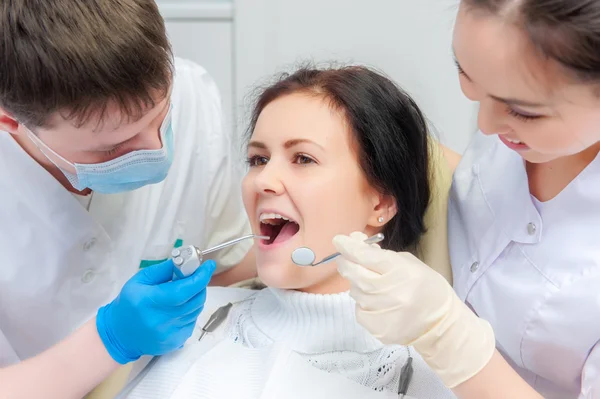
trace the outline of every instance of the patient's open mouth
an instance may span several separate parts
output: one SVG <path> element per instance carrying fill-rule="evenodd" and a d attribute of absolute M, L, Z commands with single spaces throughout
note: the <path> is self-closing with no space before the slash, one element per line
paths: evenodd
<path fill-rule="evenodd" d="M 299 224 L 287 217 L 274 213 L 264 213 L 260 215 L 260 227 L 261 235 L 269 236 L 270 240 L 263 240 L 264 244 L 269 245 L 279 243 L 286 241 L 295 235 L 299 230 Z"/>

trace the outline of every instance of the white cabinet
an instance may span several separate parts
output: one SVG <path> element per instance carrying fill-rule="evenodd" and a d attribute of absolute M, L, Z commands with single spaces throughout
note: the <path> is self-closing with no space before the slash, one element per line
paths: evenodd
<path fill-rule="evenodd" d="M 192 60 L 205 68 L 215 80 L 221 94 L 226 125 L 230 129 L 235 117 L 233 73 L 233 18 L 232 3 L 224 0 L 201 1 L 197 0 L 158 0 L 159 9 L 165 20 L 167 32 L 176 56 Z"/>

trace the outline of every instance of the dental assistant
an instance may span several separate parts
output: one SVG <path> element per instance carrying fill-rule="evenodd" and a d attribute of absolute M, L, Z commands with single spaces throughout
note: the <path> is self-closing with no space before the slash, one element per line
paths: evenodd
<path fill-rule="evenodd" d="M 0 196 L 0 398 L 81 398 L 123 365 L 147 361 L 147 355 L 160 355 L 180 348 L 191 334 L 206 297 L 205 289 L 214 271 L 220 282 L 252 276 L 253 259 L 248 254 L 249 242 L 219 252 L 188 278 L 171 282 L 173 264 L 166 260 L 174 247 L 190 244 L 206 247 L 250 233 L 239 190 L 240 185 L 229 136 L 222 130 L 220 98 L 215 84 L 205 70 L 192 62 L 173 58 L 159 9 L 152 0 L 61 0 L 42 2 L 26 0 L 0 6 Z"/>
<path fill-rule="evenodd" d="M 382 342 L 412 345 L 460 398 L 562 398 L 600 398 L 600 154 L 600 0 L 462 0 L 452 40 L 463 94 L 479 104 L 479 129 L 455 171 L 449 206 L 449 241 L 454 287 L 411 254 L 389 252 L 363 243 L 364 235 L 338 236 L 333 241 L 344 257 L 338 263 L 340 272 L 352 282 L 351 294 L 357 301 L 357 319 Z"/>

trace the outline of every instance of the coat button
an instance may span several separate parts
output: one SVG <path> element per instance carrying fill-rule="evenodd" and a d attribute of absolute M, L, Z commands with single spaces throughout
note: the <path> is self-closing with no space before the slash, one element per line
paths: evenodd
<path fill-rule="evenodd" d="M 474 273 L 479 269 L 479 262 L 476 261 L 471 265 L 470 270 L 473 274 Z"/>
<path fill-rule="evenodd" d="M 529 235 L 535 235 L 536 231 L 536 225 L 533 223 L 529 223 L 527 226 L 527 230 Z"/>
<path fill-rule="evenodd" d="M 83 248 L 84 251 L 86 252 L 93 248 L 96 243 L 96 238 L 91 238 L 91 239 L 84 243 Z"/>
<path fill-rule="evenodd" d="M 95 274 L 92 270 L 88 270 L 83 274 L 82 278 L 82 282 L 87 283 L 89 283 L 94 280 L 95 276 Z"/>

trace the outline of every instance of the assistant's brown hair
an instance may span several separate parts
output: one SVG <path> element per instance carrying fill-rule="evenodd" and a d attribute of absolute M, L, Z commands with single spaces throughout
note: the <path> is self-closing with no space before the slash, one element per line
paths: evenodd
<path fill-rule="evenodd" d="M 510 19 L 523 29 L 530 39 L 535 48 L 548 58 L 556 61 L 564 67 L 567 72 L 579 81 L 597 83 L 600 79 L 600 0 L 462 0 L 468 7 Z"/>
<path fill-rule="evenodd" d="M 56 111 L 79 126 L 93 119 L 100 124 L 109 106 L 119 109 L 123 118 L 136 119 L 159 99 L 168 93 L 171 84 L 173 67 L 171 48 L 166 35 L 164 23 L 154 0 L 3 0 L 0 4 L 0 107 L 29 127 L 47 127 L 50 116 Z"/>

